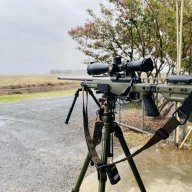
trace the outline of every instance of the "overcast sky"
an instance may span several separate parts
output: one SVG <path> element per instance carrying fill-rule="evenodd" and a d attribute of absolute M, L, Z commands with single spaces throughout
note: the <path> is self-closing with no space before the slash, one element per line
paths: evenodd
<path fill-rule="evenodd" d="M 0 0 L 0 74 L 17 73 L 48 73 L 52 69 L 80 69 L 85 68 L 82 63 L 85 57 L 81 52 L 76 49 L 77 45 L 69 36 L 68 32 L 71 28 L 84 23 L 88 17 L 88 15 L 85 10 L 88 8 L 92 8 L 95 12 L 99 13 L 99 2 L 106 2 L 106 0 Z"/>

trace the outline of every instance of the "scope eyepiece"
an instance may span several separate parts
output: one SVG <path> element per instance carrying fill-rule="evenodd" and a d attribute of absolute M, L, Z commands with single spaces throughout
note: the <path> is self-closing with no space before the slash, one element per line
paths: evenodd
<path fill-rule="evenodd" d="M 126 64 L 125 65 L 125 70 L 128 74 L 129 73 L 137 71 L 145 72 L 152 71 L 154 69 L 153 62 L 151 58 L 147 58 L 143 60 L 131 61 Z"/>

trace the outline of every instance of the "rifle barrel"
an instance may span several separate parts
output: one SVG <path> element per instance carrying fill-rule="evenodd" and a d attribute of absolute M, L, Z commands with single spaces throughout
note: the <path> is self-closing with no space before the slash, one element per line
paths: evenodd
<path fill-rule="evenodd" d="M 100 77 L 96 77 L 88 76 L 61 76 L 63 77 L 58 77 L 59 80 L 68 80 L 83 81 L 87 81 L 100 80 L 98 79 L 102 77 Z M 102 78 L 104 80 L 110 80 L 110 77 L 103 77 Z"/>

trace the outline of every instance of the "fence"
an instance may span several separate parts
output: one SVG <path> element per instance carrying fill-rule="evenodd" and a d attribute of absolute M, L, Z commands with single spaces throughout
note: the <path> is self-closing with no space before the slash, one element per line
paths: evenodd
<path fill-rule="evenodd" d="M 143 101 L 138 103 L 133 103 L 119 104 L 118 107 L 118 122 L 121 126 L 129 128 L 129 129 L 144 133 L 151 134 L 153 134 L 156 130 L 160 128 L 166 123 L 173 113 L 175 110 L 174 106 L 168 115 L 166 116 L 168 117 L 149 117 L 145 115 L 145 109 Z M 188 122 L 187 124 L 180 126 L 179 133 L 179 141 L 181 141 L 185 139 L 187 134 L 187 131 L 186 130 L 188 126 Z M 176 131 L 174 131 L 171 135 L 172 141 L 173 139 L 175 143 L 176 141 Z"/>
<path fill-rule="evenodd" d="M 146 128 L 145 123 L 144 106 L 143 102 L 139 102 L 137 103 L 128 103 L 124 104 L 119 103 L 118 106 L 118 120 L 119 124 L 125 127 L 127 127 L 133 130 L 144 133 L 150 133 L 149 128 Z"/>

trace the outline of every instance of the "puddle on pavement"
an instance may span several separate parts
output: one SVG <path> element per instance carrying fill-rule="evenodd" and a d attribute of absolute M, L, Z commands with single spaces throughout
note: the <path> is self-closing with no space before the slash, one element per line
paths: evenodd
<path fill-rule="evenodd" d="M 0 127 L 6 124 L 11 122 L 12 123 L 19 122 L 23 122 L 32 121 L 24 118 L 23 119 L 9 116 L 4 115 L 6 116 L 0 116 Z"/>
<path fill-rule="evenodd" d="M 5 119 L 0 116 L 0 127 L 4 125 L 5 123 Z"/>
<path fill-rule="evenodd" d="M 146 151 L 142 154 L 135 158 L 135 160 L 144 183 L 146 187 L 147 191 L 157 191 L 157 192 L 161 191 L 165 192 L 166 191 L 176 191 L 180 192 L 185 191 L 190 191 L 192 186 L 192 150 L 187 150 L 183 149 L 178 151 L 175 147 L 171 147 L 155 148 L 156 147 Z M 131 191 L 139 191 L 136 183 L 134 178 L 132 176 L 131 182 L 127 188 L 134 189 Z M 121 178 L 129 180 L 130 180 L 130 175 L 124 173 Z"/>
<path fill-rule="evenodd" d="M 177 175 L 177 177 L 180 177 L 180 181 L 185 180 L 185 183 L 188 179 L 189 176 L 191 182 L 192 178 L 192 150 L 184 150 L 186 149 L 178 150 L 174 148 L 166 147 L 162 149 L 153 149 L 149 151 L 145 154 L 143 154 L 144 158 L 143 163 L 143 168 L 142 166 L 143 171 L 149 172 L 146 170 L 155 169 L 157 173 L 158 171 L 158 175 L 163 175 L 169 177 Z"/>
<path fill-rule="evenodd" d="M 0 120 L 0 127 L 4 125 L 6 123 Z"/>
<path fill-rule="evenodd" d="M 141 154 L 134 158 L 135 161 L 140 174 L 147 191 L 148 192 L 171 192 L 169 191 L 180 192 L 191 191 L 192 187 L 192 150 L 187 150 L 183 149 L 178 151 L 175 147 L 168 147 L 164 146 L 166 147 L 160 148 L 153 147 L 152 149 L 147 150 Z M 129 167 L 127 162 L 124 162 L 118 165 L 118 170 L 121 177 L 121 181 L 116 185 L 113 186 L 107 183 L 106 191 L 115 192 L 138 192 L 140 191 L 133 175 Z M 84 183 L 82 187 L 82 192 L 87 192 L 90 190 L 95 192 L 94 187 L 98 186 L 96 173 L 86 178 Z M 91 183 L 92 187 L 86 187 Z"/>

